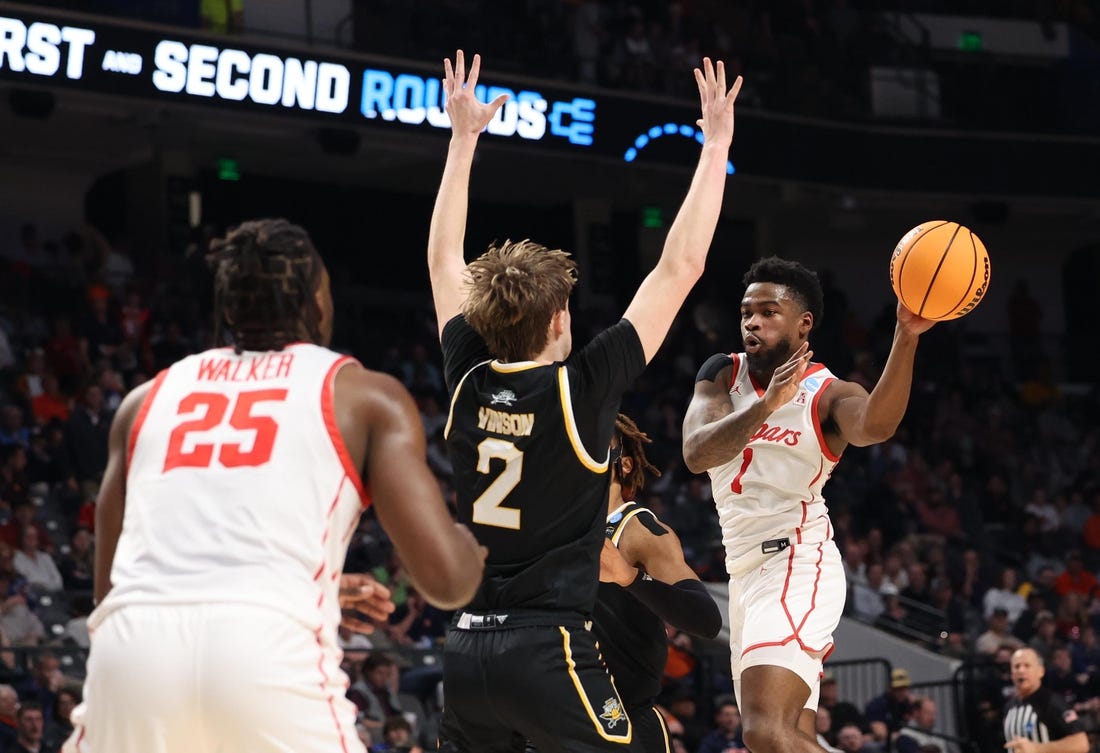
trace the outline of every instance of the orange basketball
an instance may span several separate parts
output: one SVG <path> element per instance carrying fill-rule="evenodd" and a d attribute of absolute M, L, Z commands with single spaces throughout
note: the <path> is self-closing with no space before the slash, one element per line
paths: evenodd
<path fill-rule="evenodd" d="M 973 310 L 980 302 L 988 289 L 990 274 L 990 260 L 985 246 L 975 234 L 966 227 L 951 221 L 935 220 L 923 223 L 906 233 L 898 243 L 891 257 L 890 276 L 893 289 L 904 307 L 923 318 L 940 321 L 960 318 Z"/>

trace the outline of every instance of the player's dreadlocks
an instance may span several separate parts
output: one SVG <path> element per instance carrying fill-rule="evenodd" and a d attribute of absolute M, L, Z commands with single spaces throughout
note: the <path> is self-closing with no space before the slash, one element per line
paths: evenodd
<path fill-rule="evenodd" d="M 644 487 L 647 472 L 657 477 L 661 476 L 660 470 L 649 462 L 644 450 L 644 445 L 652 443 L 652 439 L 636 425 L 634 421 L 624 414 L 619 413 L 616 420 L 615 429 L 615 436 L 619 439 L 620 456 L 630 457 L 633 461 L 630 472 L 624 475 L 621 465 L 617 463 L 616 470 L 622 487 L 632 489 L 635 494 Z"/>
<path fill-rule="evenodd" d="M 222 343 L 226 327 L 232 335 L 236 351 L 250 350 L 254 351 L 277 350 L 301 338 L 303 327 L 310 340 L 320 342 L 320 311 L 314 299 L 324 264 L 305 230 L 283 219 L 263 219 L 245 222 L 230 231 L 225 238 L 213 241 L 207 259 L 215 275 L 215 324 L 217 341 Z"/>

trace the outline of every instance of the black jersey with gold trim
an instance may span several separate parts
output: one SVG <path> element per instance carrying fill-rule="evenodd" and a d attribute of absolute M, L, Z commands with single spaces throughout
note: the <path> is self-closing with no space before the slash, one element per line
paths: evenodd
<path fill-rule="evenodd" d="M 592 626 L 600 649 L 625 705 L 629 709 L 652 704 L 661 689 L 661 681 L 667 659 L 667 635 L 663 621 L 631 594 L 617 584 L 600 582 Z M 648 509 L 629 501 L 606 517 L 605 536 L 617 546 L 625 524 L 635 517 L 652 530 L 664 531 L 656 522 L 658 518 Z"/>
<path fill-rule="evenodd" d="M 565 361 L 548 365 L 531 362 L 509 363 L 486 359 L 485 345 L 460 315 L 446 324 L 442 337 L 446 378 L 452 396 L 445 436 L 452 463 L 458 517 L 489 550 L 484 580 L 469 608 L 477 610 L 525 609 L 558 609 L 590 614 L 595 599 L 609 480 L 608 451 L 622 394 L 645 366 L 644 353 L 633 326 L 625 320 L 603 332 Z"/>

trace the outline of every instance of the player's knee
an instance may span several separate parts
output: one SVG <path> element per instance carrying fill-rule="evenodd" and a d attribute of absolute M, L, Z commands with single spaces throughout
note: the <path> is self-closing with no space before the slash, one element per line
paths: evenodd
<path fill-rule="evenodd" d="M 785 737 L 793 731 L 786 728 L 773 719 L 761 719 L 751 724 L 745 719 L 742 733 L 744 745 L 753 753 L 777 753 L 790 749 L 785 743 Z"/>

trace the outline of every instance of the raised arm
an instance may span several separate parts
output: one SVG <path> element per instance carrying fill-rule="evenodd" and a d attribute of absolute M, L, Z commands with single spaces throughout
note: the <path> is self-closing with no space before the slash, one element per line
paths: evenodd
<path fill-rule="evenodd" d="M 741 453 L 752 435 L 770 414 L 793 398 L 813 353 L 808 348 L 808 343 L 804 343 L 787 362 L 776 369 L 764 395 L 742 410 L 734 413 L 729 393 L 732 365 L 727 359 L 724 364 L 721 356 L 712 357 L 700 369 L 693 396 L 686 413 L 683 428 L 683 453 L 686 466 L 694 473 L 701 473 L 730 461 Z"/>
<path fill-rule="evenodd" d="M 469 179 L 478 138 L 508 97 L 503 94 L 487 105 L 476 100 L 475 89 L 480 69 L 480 55 L 474 56 L 467 82 L 465 75 L 464 51 L 458 50 L 453 68 L 450 59 L 444 60 L 445 72 L 443 83 L 446 111 L 451 120 L 452 134 L 443 175 L 431 219 L 428 247 L 428 263 L 439 332 L 449 320 L 461 312 L 465 302 L 465 263 L 463 245 L 467 216 Z"/>
<path fill-rule="evenodd" d="M 739 76 L 727 92 L 724 62 L 718 61 L 716 70 L 709 58 L 704 58 L 704 71 L 694 70 L 700 94 L 702 116 L 698 122 L 704 133 L 701 155 L 689 190 L 666 239 L 662 254 L 655 267 L 643 281 L 624 315 L 634 326 L 642 343 L 647 364 L 654 357 L 686 297 L 701 275 L 721 209 L 727 170 L 728 154 L 734 132 L 734 104 L 743 81 Z"/>
<path fill-rule="evenodd" d="M 406 389 L 390 376 L 345 366 L 337 375 L 337 390 L 352 389 L 357 397 L 354 403 L 367 427 L 366 469 L 373 502 L 380 522 L 393 542 L 417 589 L 429 602 L 443 609 L 458 609 L 470 601 L 481 581 L 485 553 L 466 527 L 454 522 L 443 501 L 438 483 L 426 463 L 425 438 L 415 404 Z"/>
<path fill-rule="evenodd" d="M 95 602 L 100 603 L 111 589 L 110 574 L 124 520 L 129 436 L 134 420 L 152 385 L 151 380 L 131 391 L 121 403 L 113 418 L 108 440 L 108 460 L 97 497 L 95 513 L 96 535 L 93 588 Z"/>
<path fill-rule="evenodd" d="M 919 335 L 931 328 L 935 322 L 919 317 L 906 309 L 899 302 L 897 312 L 898 320 L 890 353 L 882 375 L 870 395 L 859 385 L 849 382 L 837 382 L 830 386 L 822 396 L 821 419 L 829 419 L 836 426 L 842 442 L 864 446 L 884 441 L 893 435 L 904 416 L 910 395 L 915 355 Z"/>

